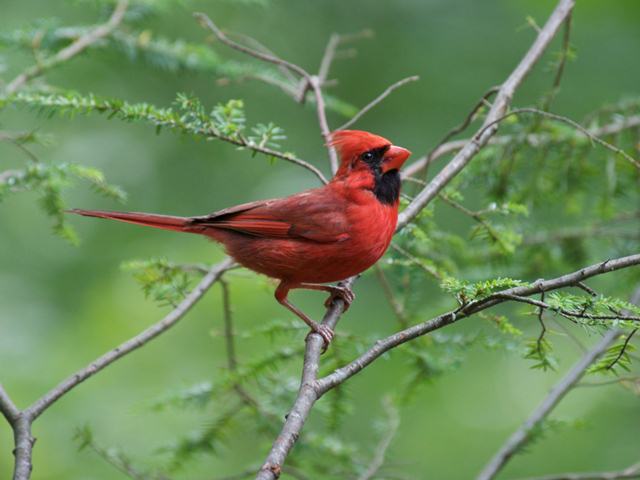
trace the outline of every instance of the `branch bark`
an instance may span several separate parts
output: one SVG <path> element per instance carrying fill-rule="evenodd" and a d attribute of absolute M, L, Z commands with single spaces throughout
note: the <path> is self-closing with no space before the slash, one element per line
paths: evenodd
<path fill-rule="evenodd" d="M 378 341 L 369 349 L 359 357 L 348 364 L 336 370 L 317 382 L 317 390 L 323 394 L 361 371 L 386 352 L 413 339 L 426 334 L 479 312 L 509 300 L 510 295 L 524 297 L 539 293 L 574 285 L 591 277 L 640 264 L 640 254 L 636 254 L 595 264 L 565 275 L 548 280 L 539 280 L 530 285 L 519 286 L 498 292 L 483 299 L 472 302 L 455 310 L 440 315 L 434 318 L 403 330 Z"/>
<path fill-rule="evenodd" d="M 285 460 L 291 449 L 295 443 L 314 404 L 320 396 L 317 386 L 317 378 L 320 357 L 324 343 L 322 337 L 316 333 L 310 333 L 307 337 L 300 387 L 292 408 L 286 417 L 286 420 L 280 434 L 276 439 L 263 465 L 257 475 L 255 480 L 271 480 L 279 478 Z M 321 323 L 334 329 L 340 318 L 344 307 L 344 302 L 337 298 L 327 311 Z M 356 278 L 351 278 L 342 284 L 347 287 L 351 287 Z"/>
<path fill-rule="evenodd" d="M 528 440 L 533 429 L 542 423 L 562 399 L 579 381 L 587 370 L 611 345 L 619 336 L 621 331 L 615 328 L 608 331 L 597 344 L 586 353 L 552 389 L 549 394 L 532 413 L 530 417 L 514 432 L 479 474 L 476 480 L 492 480 L 510 459 Z"/>
<path fill-rule="evenodd" d="M 514 70 L 500 87 L 495 100 L 482 126 L 457 154 L 432 180 L 415 198 L 399 216 L 398 230 L 407 225 L 437 194 L 445 186 L 462 170 L 489 141 L 497 133 L 498 125 L 493 123 L 505 114 L 518 87 L 540 58 L 573 8 L 576 0 L 560 0 L 531 47 Z"/>
<path fill-rule="evenodd" d="M 188 294 L 180 304 L 160 321 L 100 357 L 82 369 L 70 376 L 33 403 L 27 408 L 21 411 L 16 407 L 0 385 L 0 410 L 3 414 L 14 431 L 15 451 L 15 459 L 14 480 L 28 480 L 31 474 L 32 466 L 31 462 L 33 445 L 35 441 L 31 434 L 32 423 L 48 408 L 60 398 L 91 376 L 97 373 L 114 362 L 141 347 L 173 326 L 197 303 L 214 283 L 228 270 L 233 268 L 235 264 L 232 259 L 228 258 L 212 267 L 195 288 Z"/>
<path fill-rule="evenodd" d="M 83 35 L 68 46 L 61 50 L 55 55 L 29 68 L 12 80 L 5 89 L 5 94 L 10 95 L 14 93 L 24 86 L 29 81 L 41 75 L 46 71 L 66 61 L 79 54 L 91 45 L 103 38 L 108 36 L 120 25 L 123 20 L 129 4 L 129 0 L 120 0 L 117 4 L 113 12 L 108 21 Z"/>
<path fill-rule="evenodd" d="M 587 351 L 565 376 L 554 386 L 547 396 L 524 423 L 510 436 L 504 444 L 478 475 L 477 480 L 491 480 L 498 474 L 510 459 L 529 439 L 534 428 L 542 423 L 567 393 L 576 386 L 586 371 L 615 341 L 623 332 L 620 328 L 613 328 L 607 332 L 597 344 Z M 636 304 L 640 303 L 640 288 L 637 288 L 631 299 L 631 303 Z"/>

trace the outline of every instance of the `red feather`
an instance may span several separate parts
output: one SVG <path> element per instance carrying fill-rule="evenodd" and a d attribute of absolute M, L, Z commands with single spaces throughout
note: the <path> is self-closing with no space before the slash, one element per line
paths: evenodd
<path fill-rule="evenodd" d="M 169 230 L 203 234 L 223 244 L 230 255 L 242 265 L 281 281 L 275 297 L 304 320 L 328 342 L 332 335 L 288 302 L 287 293 L 291 288 L 309 288 L 327 290 L 335 294 L 336 288 L 316 284 L 338 281 L 362 272 L 375 263 L 386 251 L 395 230 L 398 212 L 398 198 L 382 202 L 375 192 L 382 172 L 390 172 L 397 183 L 395 191 L 399 195 L 399 177 L 397 171 L 411 153 L 407 149 L 393 146 L 387 139 L 367 132 L 347 130 L 334 132 L 330 143 L 339 153 L 341 164 L 337 174 L 328 185 L 284 198 L 259 201 L 236 206 L 198 217 L 181 217 L 151 214 L 82 210 L 71 211 L 82 215 L 104 218 Z M 380 165 L 376 171 L 360 157 L 370 151 L 378 152 Z"/>

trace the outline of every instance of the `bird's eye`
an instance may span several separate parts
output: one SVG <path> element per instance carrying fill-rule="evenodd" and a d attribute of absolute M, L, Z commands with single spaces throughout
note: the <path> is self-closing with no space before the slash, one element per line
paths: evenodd
<path fill-rule="evenodd" d="M 373 153 L 371 152 L 366 152 L 361 156 L 362 160 L 367 161 L 371 161 L 373 158 Z"/>

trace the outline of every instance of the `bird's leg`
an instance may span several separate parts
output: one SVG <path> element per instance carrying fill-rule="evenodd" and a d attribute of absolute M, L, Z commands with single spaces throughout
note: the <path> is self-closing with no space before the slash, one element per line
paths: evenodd
<path fill-rule="evenodd" d="M 323 285 L 319 284 L 301 283 L 292 288 L 298 288 L 314 290 L 326 291 L 331 294 L 325 302 L 325 307 L 330 307 L 336 299 L 341 299 L 344 303 L 343 311 L 346 312 L 355 298 L 355 294 L 351 288 L 341 286 Z"/>
<path fill-rule="evenodd" d="M 275 297 L 278 302 L 302 319 L 312 330 L 314 332 L 320 335 L 324 341 L 323 351 L 325 351 L 331 342 L 334 334 L 333 330 L 327 326 L 316 322 L 310 318 L 303 312 L 289 301 L 287 297 L 289 291 L 293 288 L 297 288 L 299 284 L 293 284 L 282 281 L 275 290 Z"/>

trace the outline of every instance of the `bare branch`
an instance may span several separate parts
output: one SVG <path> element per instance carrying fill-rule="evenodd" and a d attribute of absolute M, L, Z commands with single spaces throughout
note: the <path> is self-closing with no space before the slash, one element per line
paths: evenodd
<path fill-rule="evenodd" d="M 357 122 L 360 118 L 382 101 L 395 90 L 409 83 L 419 80 L 419 76 L 415 75 L 398 81 L 388 87 L 378 96 L 359 111 L 348 121 L 336 129 L 341 130 L 347 129 Z"/>
<path fill-rule="evenodd" d="M 554 386 L 549 394 L 524 423 L 505 443 L 478 476 L 476 480 L 492 480 L 515 453 L 526 443 L 529 438 L 531 431 L 543 421 L 562 399 L 577 383 L 582 377 L 586 371 L 609 347 L 620 335 L 620 330 L 614 328 L 608 331 L 598 343 L 584 355 L 564 377 Z"/>
<path fill-rule="evenodd" d="M 10 425 L 13 425 L 17 419 L 20 413 L 19 409 L 15 405 L 0 383 L 0 411 Z"/>
<path fill-rule="evenodd" d="M 316 101 L 316 108 L 321 132 L 325 142 L 328 145 L 330 141 L 330 131 L 326 116 L 325 105 L 321 90 L 321 83 L 318 77 L 310 74 L 302 67 L 270 54 L 255 50 L 231 40 L 205 13 L 194 13 L 194 16 L 203 27 L 211 31 L 216 37 L 220 41 L 229 47 L 248 55 L 266 62 L 285 67 L 305 80 L 305 84 L 311 87 L 314 93 Z M 331 166 L 333 172 L 337 171 L 337 157 L 333 148 L 328 147 Z"/>
<path fill-rule="evenodd" d="M 510 296 L 523 297 L 572 285 L 591 277 L 640 264 L 640 253 L 612 260 L 608 260 L 550 280 L 539 280 L 530 285 L 516 287 L 493 294 L 483 299 L 471 302 L 456 309 L 440 315 L 432 319 L 410 327 L 378 341 L 358 358 L 321 379 L 317 380 L 317 390 L 322 394 L 342 383 L 365 368 L 386 352 L 409 341 L 503 302 L 508 301 Z"/>
<path fill-rule="evenodd" d="M 107 22 L 89 31 L 80 37 L 68 46 L 61 50 L 55 55 L 29 68 L 12 80 L 5 89 L 5 94 L 9 95 L 14 93 L 35 77 L 42 75 L 45 71 L 49 70 L 81 53 L 88 47 L 103 38 L 108 36 L 121 24 L 129 4 L 129 0 L 120 0 L 117 4 L 112 14 Z"/>
<path fill-rule="evenodd" d="M 542 423 L 567 393 L 574 388 L 589 367 L 615 342 L 623 331 L 617 328 L 613 328 L 607 332 L 597 344 L 586 352 L 583 356 L 561 380 L 553 387 L 548 395 L 523 424 L 509 438 L 479 474 L 476 480 L 491 480 L 499 473 L 509 460 L 528 440 L 533 429 Z M 637 288 L 630 301 L 637 304 L 640 300 L 640 288 Z"/>
<path fill-rule="evenodd" d="M 139 348 L 177 323 L 202 297 L 208 290 L 220 277 L 226 271 L 234 266 L 234 262 L 230 258 L 225 260 L 211 268 L 209 272 L 200 282 L 184 299 L 180 304 L 160 321 L 97 359 L 84 368 L 67 378 L 35 402 L 24 411 L 30 418 L 35 419 L 61 397 L 85 380 L 120 358 Z"/>
<path fill-rule="evenodd" d="M 496 134 L 498 126 L 494 122 L 506 112 L 518 87 L 542 55 L 574 6 L 576 0 L 560 0 L 531 47 L 514 70 L 502 85 L 482 127 L 463 148 L 432 180 L 427 187 L 425 187 L 399 216 L 398 229 L 402 228 L 408 223 L 436 196 L 438 192 L 454 178 L 488 142 Z"/>
<path fill-rule="evenodd" d="M 320 335 L 315 333 L 311 333 L 307 336 L 300 388 L 292 408 L 286 417 L 286 420 L 281 432 L 275 440 L 271 449 L 263 465 L 257 475 L 255 480 L 274 480 L 279 477 L 286 457 L 298 438 L 305 422 L 315 402 L 320 396 L 316 383 L 319 366 L 319 361 L 324 341 Z M 327 311 L 321 323 L 333 329 L 339 320 L 345 303 L 340 299 L 336 299 Z M 350 287 L 354 283 L 355 277 L 343 282 L 343 286 Z"/>

